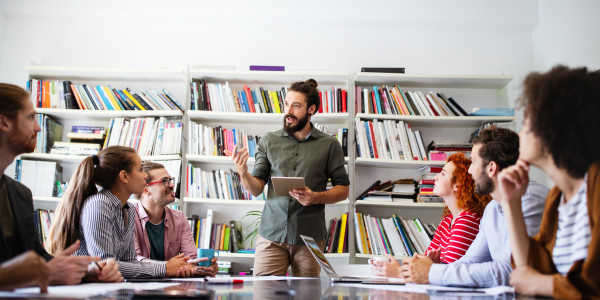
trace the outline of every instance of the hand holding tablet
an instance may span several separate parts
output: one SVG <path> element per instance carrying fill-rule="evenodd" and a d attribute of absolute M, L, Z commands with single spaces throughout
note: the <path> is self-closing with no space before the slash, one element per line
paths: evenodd
<path fill-rule="evenodd" d="M 271 177 L 271 181 L 273 185 L 276 196 L 289 196 L 289 192 L 294 189 L 305 189 L 305 182 L 303 177 Z"/>

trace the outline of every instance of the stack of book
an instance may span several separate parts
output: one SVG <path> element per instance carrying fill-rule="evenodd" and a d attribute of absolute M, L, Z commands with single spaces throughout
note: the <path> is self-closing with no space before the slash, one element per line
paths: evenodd
<path fill-rule="evenodd" d="M 377 218 L 355 212 L 355 220 L 356 248 L 359 253 L 376 255 L 391 254 L 397 256 L 411 256 L 416 253 L 424 254 L 435 234 L 436 226 L 433 224 L 425 224 L 421 222 L 419 218 L 412 220 L 405 220 L 395 214 L 390 218 Z"/>
<path fill-rule="evenodd" d="M 418 184 L 418 189 L 417 202 L 422 203 L 443 203 L 443 198 L 439 197 L 433 193 L 435 182 L 434 177 L 442 171 L 442 167 L 426 166 L 421 169 L 423 173 L 422 177 Z"/>
<path fill-rule="evenodd" d="M 327 230 L 326 243 L 325 241 L 324 253 L 348 253 L 348 228 L 349 224 L 347 224 L 348 217 L 348 213 L 344 213 L 340 218 L 335 218 L 330 220 L 328 229 Z"/>
<path fill-rule="evenodd" d="M 403 91 L 399 84 L 392 87 L 384 86 L 373 86 L 372 91 L 367 88 L 356 87 L 356 96 L 357 112 L 373 114 L 415 115 L 422 116 L 469 116 L 466 112 L 452 97 L 448 97 L 442 93 L 431 91 L 426 94 L 420 91 Z"/>
<path fill-rule="evenodd" d="M 187 169 L 187 193 L 186 197 L 197 198 L 223 199 L 226 200 L 264 200 L 264 193 L 256 197 L 252 196 L 243 186 L 240 181 L 239 174 L 231 169 L 229 171 L 220 169 L 214 170 L 203 170 L 199 167 L 196 167 L 189 163 Z"/>
<path fill-rule="evenodd" d="M 217 262 L 218 266 L 218 270 L 217 274 L 220 275 L 233 275 L 232 261 L 224 261 L 218 260 Z"/>
<path fill-rule="evenodd" d="M 437 142 L 433 141 L 428 145 L 429 161 L 439 161 L 446 162 L 448 157 L 454 154 L 459 152 L 464 153 L 467 158 L 471 157 L 470 156 L 472 145 L 471 143 L 453 142 Z"/>
<path fill-rule="evenodd" d="M 243 85 L 242 90 L 237 91 L 231 88 L 228 82 L 224 83 L 209 83 L 200 79 L 194 79 L 190 85 L 191 94 L 191 110 L 197 110 L 231 112 L 266 113 L 284 113 L 284 102 L 287 92 L 287 87 L 282 87 L 278 90 L 273 91 L 260 87 L 250 89 L 247 85 Z M 330 90 L 319 91 L 319 96 L 321 100 L 321 104 L 319 110 L 320 113 L 334 113 L 347 112 L 347 91 L 339 88 L 332 87 Z"/>
<path fill-rule="evenodd" d="M 101 148 L 101 146 L 104 142 L 105 132 L 104 127 L 92 126 L 83 126 L 73 125 L 71 131 L 67 133 L 67 137 L 72 141 L 70 142 L 55 141 L 49 153 L 55 154 L 72 155 L 80 155 L 85 156 L 97 154 Z"/>
<path fill-rule="evenodd" d="M 23 160 L 16 160 L 15 167 L 15 173 L 16 179 L 29 188 L 34 196 L 51 197 L 55 197 L 59 191 L 60 183 L 62 180 L 62 167 L 55 162 L 51 161 Z"/>
<path fill-rule="evenodd" d="M 371 158 L 376 158 L 400 160 L 428 160 L 420 130 L 413 131 L 408 123 L 401 121 L 387 120 L 379 121 L 376 119 L 364 121 L 357 117 L 356 120 L 356 137 L 358 153 L 358 157 Z"/>
<path fill-rule="evenodd" d="M 141 90 L 138 94 L 127 88 L 122 90 L 100 85 L 93 87 L 86 84 L 80 85 L 74 84 L 70 81 L 52 81 L 31 79 L 27 83 L 27 88 L 31 95 L 31 99 L 35 107 L 42 108 L 74 109 L 95 110 L 183 110 L 182 106 L 176 100 L 165 88 L 160 92 L 155 90 L 147 91 Z"/>
<path fill-rule="evenodd" d="M 260 136 L 246 135 L 244 130 L 234 129 L 226 129 L 221 126 L 211 127 L 197 123 L 191 121 L 188 133 L 188 153 L 191 154 L 215 156 L 226 156 L 224 150 L 232 151 L 236 144 L 240 150 L 243 147 L 248 149 L 250 157 L 254 157 Z"/>
<path fill-rule="evenodd" d="M 416 194 L 416 190 L 415 181 L 412 179 L 400 179 L 395 181 L 387 181 L 382 183 L 379 179 L 373 184 L 358 197 L 357 200 L 400 202 L 414 202 Z"/>
<path fill-rule="evenodd" d="M 37 135 L 35 153 L 49 153 L 52 147 L 56 141 L 61 141 L 63 132 L 63 126 L 61 123 L 49 116 L 44 114 L 36 114 L 36 120 L 40 126 L 41 132 Z"/>
<path fill-rule="evenodd" d="M 181 143 L 183 131 L 183 123 L 182 118 L 178 117 L 169 118 L 165 117 L 155 118 L 150 117 L 146 118 L 137 118 L 129 120 L 122 118 L 116 118 L 112 119 L 109 127 L 109 131 L 105 140 L 104 147 L 115 145 L 127 146 L 133 148 L 142 156 L 151 155 L 161 155 L 180 154 L 181 150 Z"/>

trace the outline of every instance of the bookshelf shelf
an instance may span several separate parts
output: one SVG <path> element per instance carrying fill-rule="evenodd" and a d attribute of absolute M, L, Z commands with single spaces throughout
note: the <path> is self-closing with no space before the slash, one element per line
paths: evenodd
<path fill-rule="evenodd" d="M 197 162 L 206 163 L 221 164 L 234 165 L 233 161 L 232 161 L 231 157 L 227 156 L 220 156 L 198 155 L 193 155 L 189 154 L 185 156 L 189 162 Z M 249 159 L 248 157 L 248 165 L 254 165 L 255 161 L 254 157 L 250 157 Z"/>
<path fill-rule="evenodd" d="M 50 202 L 54 202 L 58 203 L 62 198 L 56 197 L 49 197 L 37 196 L 33 196 L 33 201 L 39 201 Z"/>
<path fill-rule="evenodd" d="M 414 116 L 382 114 L 368 114 L 360 113 L 355 116 L 361 119 L 396 120 L 403 120 L 414 126 L 455 126 L 457 127 L 462 126 L 473 127 L 480 126 L 485 123 L 492 122 L 508 122 L 516 120 L 516 116 L 436 116 L 432 117 L 428 116 Z"/>
<path fill-rule="evenodd" d="M 377 167 L 392 168 L 396 168 L 400 167 L 410 169 L 418 169 L 424 166 L 443 166 L 445 163 L 445 161 L 422 161 L 398 160 L 375 158 L 356 158 L 355 162 L 356 166 L 368 166 Z"/>
<path fill-rule="evenodd" d="M 403 208 L 401 207 L 409 208 L 407 207 L 416 208 L 432 208 L 437 209 L 445 207 L 443 203 L 412 203 L 398 202 L 382 201 L 360 200 L 355 201 L 355 206 L 373 206 L 392 207 L 396 207 Z"/>
<path fill-rule="evenodd" d="M 195 69 L 191 68 L 190 72 L 191 78 L 202 78 L 207 81 L 222 82 L 228 81 L 233 84 L 239 83 L 250 84 L 269 84 L 267 85 L 279 84 L 288 85 L 293 82 L 301 80 L 306 80 L 311 78 L 316 80 L 320 86 L 330 85 L 334 84 L 341 85 L 347 85 L 348 73 L 321 71 L 256 71 L 234 70 Z"/>
<path fill-rule="evenodd" d="M 63 79 L 67 78 L 74 80 L 130 81 L 147 82 L 186 82 L 187 78 L 186 74 L 183 69 L 177 69 L 171 68 L 161 69 L 141 68 L 143 69 L 103 68 L 68 67 L 54 66 L 26 66 L 25 68 L 29 73 L 31 77 L 43 79 Z"/>
<path fill-rule="evenodd" d="M 455 88 L 482 89 L 500 89 L 505 87 L 513 78 L 512 76 L 497 76 L 475 75 L 438 75 L 416 74 L 400 74 L 380 73 L 360 72 L 355 75 L 354 81 L 356 85 L 364 85 L 399 84 L 405 86 L 416 87 Z"/>
<path fill-rule="evenodd" d="M 233 112 L 224 112 L 204 111 L 194 110 L 192 111 L 186 111 L 191 120 L 198 121 L 216 121 L 233 122 L 246 123 L 269 124 L 279 124 L 283 122 L 283 113 L 255 113 Z M 348 118 L 348 113 L 319 113 L 312 117 L 312 123 L 324 123 L 328 124 L 333 123 L 346 123 Z"/>
<path fill-rule="evenodd" d="M 228 200 L 222 199 L 200 198 L 193 198 L 185 197 L 183 201 L 185 203 L 193 203 L 204 204 L 219 205 L 242 206 L 263 206 L 265 201 L 263 200 Z M 333 204 L 328 204 L 329 206 L 336 205 L 348 205 L 348 200 L 344 200 Z"/>
<path fill-rule="evenodd" d="M 102 120 L 120 117 L 127 117 L 131 118 L 144 117 L 172 117 L 183 116 L 182 112 L 178 110 L 148 110 L 144 111 L 130 110 L 90 110 L 68 109 L 37 108 L 36 108 L 36 113 L 45 114 L 65 120 L 79 120 L 83 119 Z"/>
<path fill-rule="evenodd" d="M 27 159 L 49 161 L 63 162 L 70 163 L 79 163 L 88 156 L 86 155 L 69 155 L 59 154 L 37 153 L 31 153 L 29 154 L 22 154 L 19 158 Z M 141 156 L 142 161 L 168 160 L 172 160 L 181 159 L 181 155 L 161 155 L 159 156 Z"/>
<path fill-rule="evenodd" d="M 264 206 L 264 200 L 230 200 L 222 199 L 200 198 L 194 198 L 184 197 L 183 203 L 187 203 L 206 204 L 215 205 L 238 206 Z"/>

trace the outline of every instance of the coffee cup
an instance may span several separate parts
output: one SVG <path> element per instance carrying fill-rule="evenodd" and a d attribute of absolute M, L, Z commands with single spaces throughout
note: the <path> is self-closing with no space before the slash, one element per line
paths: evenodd
<path fill-rule="evenodd" d="M 219 257 L 219 252 L 214 250 L 215 249 L 208 249 L 198 248 L 197 251 L 197 257 L 200 258 L 204 257 L 208 258 L 208 260 L 203 262 L 199 262 L 198 265 L 201 266 L 207 267 L 211 265 L 211 261 L 215 256 Z"/>

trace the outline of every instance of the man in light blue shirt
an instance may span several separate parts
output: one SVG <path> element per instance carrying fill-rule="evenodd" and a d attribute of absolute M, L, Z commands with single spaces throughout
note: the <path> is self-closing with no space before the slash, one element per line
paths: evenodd
<path fill-rule="evenodd" d="M 508 285 L 511 271 L 511 249 L 506 225 L 503 212 L 498 200 L 501 195 L 497 187 L 497 176 L 501 170 L 515 163 L 519 155 L 519 138 L 515 132 L 501 128 L 485 129 L 474 139 L 471 156 L 472 162 L 469 171 L 475 181 L 475 191 L 479 194 L 491 194 L 494 200 L 489 203 L 485 209 L 480 224 L 480 229 L 478 234 L 468 250 L 462 258 L 450 264 L 433 264 L 432 260 L 425 256 L 407 258 L 403 261 L 403 265 L 400 269 L 401 275 L 407 282 L 426 283 L 454 286 L 487 287 L 502 285 Z M 548 188 L 535 182 L 530 182 L 526 193 L 522 198 L 522 209 L 528 233 L 531 236 L 538 233 Z"/>

